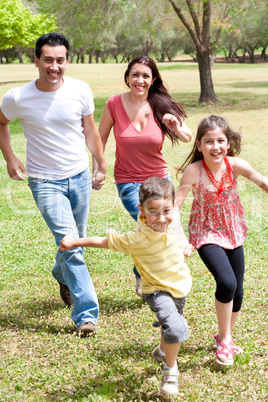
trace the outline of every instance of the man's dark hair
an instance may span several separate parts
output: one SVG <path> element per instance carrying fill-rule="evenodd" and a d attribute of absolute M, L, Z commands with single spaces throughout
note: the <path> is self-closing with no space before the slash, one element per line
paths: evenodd
<path fill-rule="evenodd" d="M 68 61 L 69 53 L 69 42 L 67 38 L 63 35 L 56 32 L 52 32 L 52 33 L 43 34 L 36 42 L 35 49 L 35 54 L 38 59 L 40 59 L 42 52 L 42 47 L 47 44 L 47 45 L 54 46 L 65 46 L 66 50 L 66 58 Z"/>
<path fill-rule="evenodd" d="M 143 208 L 146 201 L 152 199 L 158 199 L 162 198 L 167 199 L 171 199 L 174 204 L 175 194 L 175 190 L 173 185 L 172 182 L 166 179 L 159 177 L 153 177 L 144 181 L 141 186 L 139 192 L 139 194 L 140 204 Z"/>

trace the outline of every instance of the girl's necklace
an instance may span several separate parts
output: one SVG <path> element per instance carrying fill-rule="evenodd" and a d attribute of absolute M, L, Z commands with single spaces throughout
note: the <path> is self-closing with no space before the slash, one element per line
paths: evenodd
<path fill-rule="evenodd" d="M 204 158 L 202 160 L 203 165 L 207 175 L 212 183 L 216 189 L 218 193 L 217 196 L 219 197 L 222 192 L 223 192 L 225 188 L 230 187 L 234 187 L 234 182 L 233 180 L 231 167 L 228 159 L 225 156 L 224 161 L 227 169 L 227 173 L 223 173 L 221 180 L 222 181 L 217 181 L 212 173 L 205 163 Z"/>
<path fill-rule="evenodd" d="M 151 111 L 146 109 L 146 110 L 142 107 L 138 101 L 137 102 L 137 103 L 140 109 L 145 112 L 145 117 L 148 118 L 150 117 Z M 145 106 L 148 107 L 146 106 L 150 104 L 148 102 Z"/>

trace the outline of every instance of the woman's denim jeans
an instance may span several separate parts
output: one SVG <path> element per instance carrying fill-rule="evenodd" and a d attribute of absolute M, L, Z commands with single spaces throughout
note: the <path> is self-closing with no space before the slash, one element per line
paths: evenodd
<path fill-rule="evenodd" d="M 135 183 L 126 183 L 116 184 L 119 196 L 124 206 L 135 221 L 137 221 L 137 218 L 140 211 L 138 206 L 139 202 L 139 190 L 142 183 L 137 183 L 133 182 Z M 140 276 L 135 266 L 135 264 L 133 270 L 133 271 L 136 276 L 140 278 Z"/>
<path fill-rule="evenodd" d="M 91 176 L 88 168 L 85 171 L 75 176 L 68 179 L 53 181 L 45 179 L 28 178 L 28 182 L 38 208 L 55 238 L 56 245 L 59 246 L 61 239 L 67 234 L 77 237 L 86 237 L 86 232 L 91 191 Z M 53 268 L 52 273 L 55 279 L 60 282 L 67 285 L 70 291 L 74 304 L 72 312 L 72 318 L 77 327 L 87 322 L 97 323 L 99 308 L 96 292 L 86 265 L 84 261 L 82 248 L 77 248 L 63 252 L 57 251 L 55 264 Z"/>

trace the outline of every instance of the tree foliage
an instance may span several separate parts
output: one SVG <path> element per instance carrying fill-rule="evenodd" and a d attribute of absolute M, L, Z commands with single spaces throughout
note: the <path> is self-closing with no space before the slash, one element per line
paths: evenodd
<path fill-rule="evenodd" d="M 20 0 L 0 0 L 0 49 L 6 49 L 11 48 L 15 45 L 19 47 L 32 46 L 38 37 L 45 32 L 55 30 L 57 26 L 56 23 L 56 19 L 53 15 L 39 14 L 33 15 L 28 7 L 23 6 Z"/>
<path fill-rule="evenodd" d="M 172 60 L 180 49 L 191 55 L 199 67 L 201 92 L 199 102 L 204 103 L 213 103 L 219 101 L 214 91 L 211 70 L 216 53 L 220 50 L 224 49 L 227 59 L 233 61 L 239 59 L 240 62 L 244 61 L 246 52 L 251 56 L 251 62 L 254 62 L 254 51 L 260 46 L 263 50 L 263 58 L 268 44 L 268 29 L 267 0 L 191 0 L 21 0 L 33 9 L 33 14 L 28 7 L 23 7 L 20 0 L 0 0 L 0 49 L 7 49 L 15 45 L 16 49 L 34 44 L 35 39 L 45 32 L 55 30 L 55 17 L 58 25 L 58 30 L 69 38 L 71 47 L 70 51 L 71 61 L 84 62 L 86 54 L 90 63 L 95 55 L 97 63 L 100 59 L 104 62 L 110 54 L 118 62 L 127 61 L 136 56 L 142 54 L 150 55 L 158 61 Z M 241 48 L 244 52 L 243 57 L 237 54 Z"/>
<path fill-rule="evenodd" d="M 117 2 L 106 0 L 55 0 L 37 0 L 38 6 L 38 10 L 42 12 L 49 13 L 54 12 L 57 17 L 57 22 L 60 30 L 70 39 L 71 49 L 81 54 L 96 49 L 103 44 L 106 35 L 112 28 L 113 24 L 116 24 L 116 15 L 114 11 L 117 7 Z"/>
<path fill-rule="evenodd" d="M 195 48 L 197 61 L 199 66 L 201 93 L 199 100 L 200 103 L 214 103 L 219 101 L 214 91 L 211 72 L 211 62 L 214 58 L 214 53 L 223 31 L 234 29 L 233 20 L 238 18 L 242 21 L 253 16 L 257 6 L 259 6 L 260 2 L 256 0 L 228 0 L 224 2 L 220 0 L 166 0 L 169 1 L 178 17 L 187 30 L 191 38 Z M 247 44 L 247 52 L 252 52 L 252 48 L 256 48 L 258 42 L 255 38 L 253 45 Z M 256 29 L 253 31 L 259 36 Z M 265 1 L 265 4 L 266 0 L 261 0 L 261 4 Z M 267 4 L 265 6 L 267 10 Z"/>

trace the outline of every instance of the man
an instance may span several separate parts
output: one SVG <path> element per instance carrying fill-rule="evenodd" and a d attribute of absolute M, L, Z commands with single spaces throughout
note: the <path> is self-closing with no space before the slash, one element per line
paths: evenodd
<path fill-rule="evenodd" d="M 105 180 L 106 166 L 101 142 L 94 118 L 94 105 L 92 93 L 88 85 L 82 81 L 63 76 L 68 66 L 69 42 L 63 35 L 54 32 L 42 35 L 36 42 L 35 55 L 35 65 L 39 71 L 39 78 L 25 85 L 9 90 L 3 100 L 0 111 L 0 148 L 6 161 L 8 174 L 13 180 L 25 180 L 23 174 L 28 174 L 28 180 L 35 202 L 52 233 L 58 246 L 64 235 L 71 234 L 77 237 L 84 237 L 86 234 L 91 188 L 100 189 Z M 85 335 L 94 334 L 99 311 L 97 296 L 83 257 L 83 249 L 78 248 L 69 252 L 57 252 L 55 264 L 52 271 L 54 278 L 59 282 L 61 298 L 68 307 L 73 306 L 72 318 L 77 327 L 77 334 Z M 26 170 L 23 164 L 13 153 L 10 141 L 9 121 L 19 118 L 27 141 L 27 157 Z M 98 165 L 92 180 L 88 167 L 89 162 L 86 146 L 92 154 Z"/>

